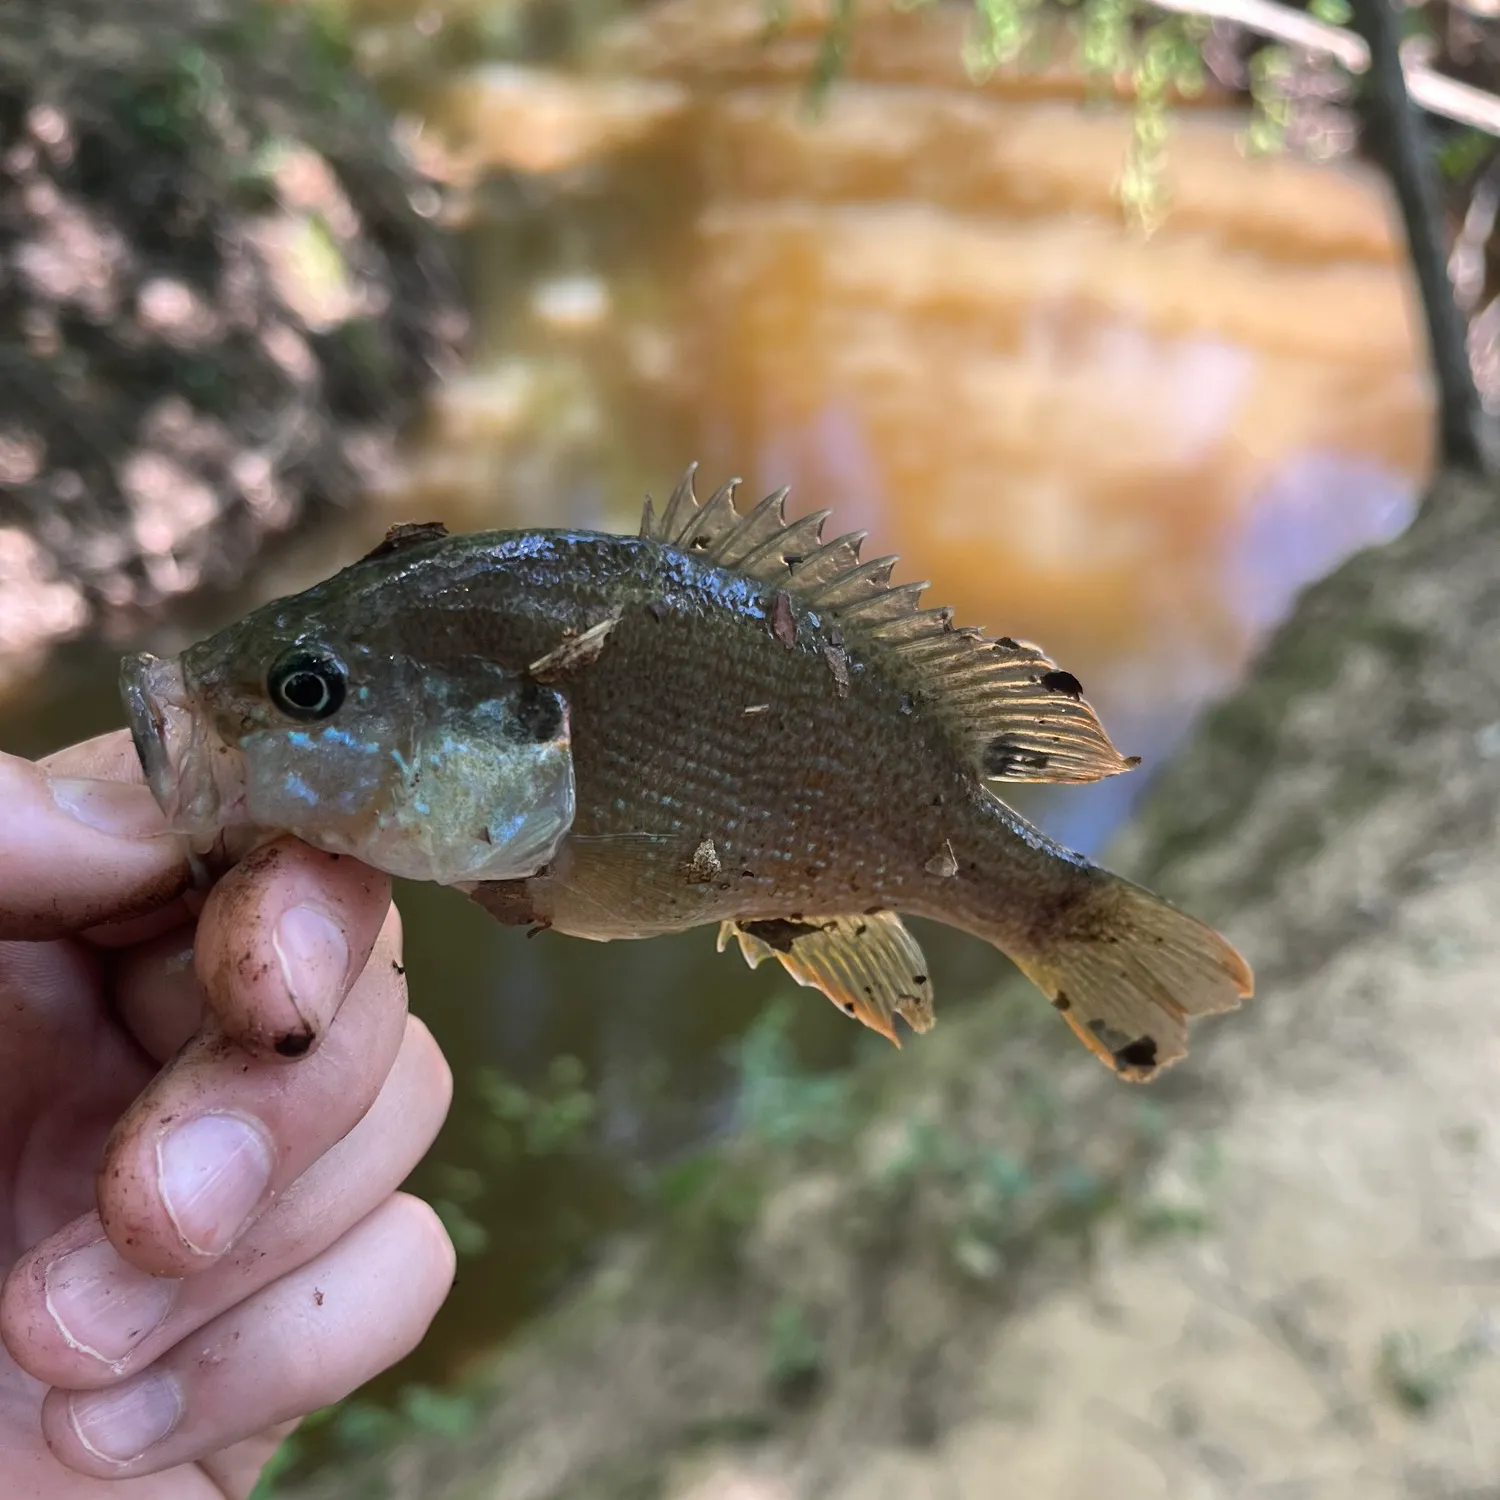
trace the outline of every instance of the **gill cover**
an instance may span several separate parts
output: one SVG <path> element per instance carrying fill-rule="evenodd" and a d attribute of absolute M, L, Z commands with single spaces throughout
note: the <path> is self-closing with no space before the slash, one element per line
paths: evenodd
<path fill-rule="evenodd" d="M 213 691 L 194 670 L 194 649 L 177 661 L 127 658 L 121 676 L 136 747 L 154 794 L 174 828 L 206 848 L 221 829 L 235 825 L 288 832 L 325 851 L 349 855 L 395 876 L 443 884 L 528 877 L 547 865 L 574 822 L 575 792 L 567 706 L 559 691 L 471 662 L 462 678 L 397 658 L 384 660 L 374 691 L 353 679 L 326 717 L 317 718 L 305 683 L 298 689 L 310 710 L 299 719 L 261 700 L 213 712 Z"/>

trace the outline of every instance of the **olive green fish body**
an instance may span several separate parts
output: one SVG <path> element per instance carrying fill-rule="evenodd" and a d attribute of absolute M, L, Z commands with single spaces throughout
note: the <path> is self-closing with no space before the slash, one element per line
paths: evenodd
<path fill-rule="evenodd" d="M 652 540 L 590 532 L 485 533 L 424 544 L 360 590 L 371 644 L 452 668 L 476 658 L 521 672 L 560 641 L 618 613 L 604 650 L 568 683 L 578 808 L 553 870 L 528 881 L 534 919 L 585 938 L 645 937 L 724 920 L 772 918 L 811 911 L 891 909 L 942 920 L 992 939 L 998 927 L 1022 942 L 1040 913 L 1056 912 L 1098 881 L 1094 867 L 1032 830 L 974 778 L 938 705 L 925 700 L 921 674 L 787 595 L 788 629 L 775 633 L 776 590 Z"/>

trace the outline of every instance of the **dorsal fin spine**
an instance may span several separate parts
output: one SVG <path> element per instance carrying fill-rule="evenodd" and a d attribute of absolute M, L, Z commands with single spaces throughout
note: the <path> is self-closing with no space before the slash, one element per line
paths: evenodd
<path fill-rule="evenodd" d="M 675 541 L 685 524 L 688 516 L 696 513 L 698 508 L 693 486 L 698 465 L 695 461 L 688 466 L 672 492 L 658 530 L 655 534 L 665 540 Z"/>
<path fill-rule="evenodd" d="M 715 553 L 716 559 L 724 566 L 753 572 L 764 556 L 780 545 L 781 534 L 786 528 L 785 503 L 790 491 L 784 487 L 766 496 L 743 521 L 739 529 L 725 538 Z M 731 543 L 743 541 L 746 550 L 737 554 Z"/>
<path fill-rule="evenodd" d="M 866 562 L 830 580 L 806 597 L 810 606 L 825 609 L 838 609 L 868 598 L 876 598 L 887 590 L 888 581 L 897 559 L 893 554 Z M 918 594 L 927 585 L 923 583 L 915 585 Z M 902 589 L 909 592 L 914 585 L 903 585 Z"/>

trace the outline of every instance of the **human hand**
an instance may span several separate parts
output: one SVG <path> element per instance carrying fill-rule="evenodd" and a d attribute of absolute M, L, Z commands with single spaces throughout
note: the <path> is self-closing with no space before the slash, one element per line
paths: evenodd
<path fill-rule="evenodd" d="M 0 1489 L 13 1500 L 244 1500 L 274 1449 L 302 1416 L 345 1395 L 417 1344 L 452 1283 L 453 1254 L 445 1232 L 426 1205 L 396 1190 L 436 1135 L 450 1100 L 450 1075 L 426 1027 L 407 1015 L 398 918 L 384 875 L 282 838 L 230 869 L 203 900 L 191 889 L 185 846 L 167 835 L 123 733 L 75 746 L 39 765 L 0 754 L 0 1274 Z"/>

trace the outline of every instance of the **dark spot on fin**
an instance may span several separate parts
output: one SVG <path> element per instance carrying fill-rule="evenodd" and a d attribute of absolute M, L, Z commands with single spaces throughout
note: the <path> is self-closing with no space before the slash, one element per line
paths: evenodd
<path fill-rule="evenodd" d="M 820 931 L 820 925 L 801 920 L 774 919 L 738 923 L 739 930 L 757 939 L 780 954 L 790 953 L 795 939 Z"/>
<path fill-rule="evenodd" d="M 983 769 L 987 776 L 1002 779 L 1015 779 L 1018 772 L 1042 772 L 1048 768 L 1049 756 L 1041 751 L 1026 749 L 1007 734 L 996 736 L 986 747 L 983 760 Z"/>
<path fill-rule="evenodd" d="M 1190 1020 L 1235 1009 L 1253 990 L 1253 976 L 1243 957 L 1212 928 L 1141 887 L 1119 877 L 1105 875 L 1081 892 L 1081 899 L 1053 917 L 1017 955 L 1018 966 L 1052 1002 L 1074 1032 L 1117 1076 L 1132 1082 L 1146 1082 L 1186 1054 Z"/>
<path fill-rule="evenodd" d="M 1071 673 L 1060 669 L 1056 669 L 1043 674 L 1040 679 L 1042 686 L 1051 692 L 1062 694 L 1076 701 L 1081 701 L 1083 694 L 1083 688 L 1078 678 Z"/>
<path fill-rule="evenodd" d="M 430 542 L 449 536 L 448 528 L 440 521 L 430 521 L 417 523 L 402 523 L 391 527 L 378 545 L 359 561 L 373 561 Z"/>
<path fill-rule="evenodd" d="M 1155 1069 L 1157 1062 L 1157 1044 L 1151 1036 L 1144 1036 L 1115 1051 L 1113 1055 L 1117 1069 L 1122 1073 L 1135 1072 L 1149 1072 Z"/>

